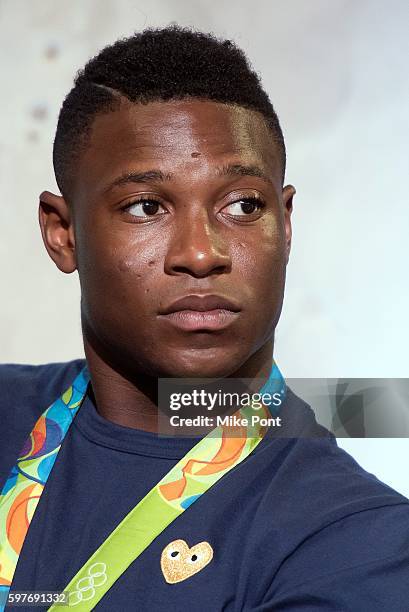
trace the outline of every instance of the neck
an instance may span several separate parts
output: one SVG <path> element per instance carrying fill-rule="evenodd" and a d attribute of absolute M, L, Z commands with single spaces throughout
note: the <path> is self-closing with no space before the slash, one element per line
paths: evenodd
<path fill-rule="evenodd" d="M 96 407 L 99 414 L 107 420 L 120 425 L 152 432 L 158 432 L 158 422 L 157 391 L 158 379 L 142 373 L 136 373 L 131 377 L 104 359 L 84 336 L 84 348 Z M 256 378 L 264 384 L 268 378 L 271 368 L 273 356 L 273 340 L 271 340 L 250 357 L 231 377 Z"/>

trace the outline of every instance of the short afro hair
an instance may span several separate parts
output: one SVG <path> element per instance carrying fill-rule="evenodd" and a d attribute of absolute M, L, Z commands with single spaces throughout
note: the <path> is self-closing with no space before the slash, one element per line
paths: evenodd
<path fill-rule="evenodd" d="M 252 69 L 243 51 L 230 40 L 220 40 L 213 35 L 174 25 L 163 28 L 143 30 L 104 48 L 77 73 L 73 87 L 64 100 L 60 111 L 53 148 L 53 163 L 56 180 L 61 193 L 67 198 L 75 173 L 75 165 L 82 151 L 86 148 L 93 121 L 97 114 L 110 112 L 119 108 L 122 99 L 144 104 L 154 101 L 164 101 L 189 98 L 196 98 L 240 106 L 260 112 L 264 116 L 277 146 L 284 180 L 286 160 L 285 143 L 277 115 L 257 75 Z"/>

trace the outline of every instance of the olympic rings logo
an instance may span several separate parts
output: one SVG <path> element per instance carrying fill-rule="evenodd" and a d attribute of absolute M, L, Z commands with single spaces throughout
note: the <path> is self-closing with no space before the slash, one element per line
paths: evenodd
<path fill-rule="evenodd" d="M 92 564 L 88 569 L 88 575 L 78 580 L 73 591 L 69 591 L 68 598 L 68 602 L 69 606 L 74 606 L 83 601 L 89 601 L 95 596 L 95 588 L 103 585 L 107 581 L 106 564 L 101 562 Z"/>

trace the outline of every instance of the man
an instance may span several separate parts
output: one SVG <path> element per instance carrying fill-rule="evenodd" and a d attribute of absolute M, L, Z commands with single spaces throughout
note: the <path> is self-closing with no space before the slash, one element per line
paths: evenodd
<path fill-rule="evenodd" d="M 86 360 L 35 366 L 13 364 L 1 366 L 1 430 L 0 583 L 3 593 L 68 591 L 70 605 L 81 610 L 249 610 L 260 612 L 270 610 L 407 610 L 409 606 L 409 501 L 360 468 L 315 421 L 312 410 L 287 387 L 280 410 L 285 429 L 263 431 L 215 440 L 216 455 L 207 446 L 189 462 L 185 460 L 206 438 L 158 437 L 157 387 L 159 378 L 257 379 L 282 393 L 284 382 L 273 359 L 274 331 L 280 315 L 291 242 L 291 216 L 295 187 L 284 185 L 285 149 L 279 121 L 265 91 L 240 50 L 230 42 L 177 27 L 145 31 L 104 49 L 81 70 L 61 109 L 54 146 L 54 168 L 61 196 L 45 191 L 40 196 L 39 217 L 45 248 L 62 273 L 78 271 L 81 288 L 81 317 Z M 60 343 L 67 332 L 62 325 Z"/>

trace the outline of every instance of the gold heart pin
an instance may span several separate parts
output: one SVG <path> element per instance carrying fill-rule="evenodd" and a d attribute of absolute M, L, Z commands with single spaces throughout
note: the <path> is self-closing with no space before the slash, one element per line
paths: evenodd
<path fill-rule="evenodd" d="M 184 540 L 179 539 L 168 544 L 163 550 L 161 556 L 161 569 L 166 581 L 170 584 L 180 582 L 192 576 L 204 568 L 213 559 L 213 550 L 211 546 L 208 542 L 201 542 L 195 545 L 190 548 Z"/>

